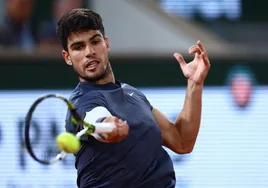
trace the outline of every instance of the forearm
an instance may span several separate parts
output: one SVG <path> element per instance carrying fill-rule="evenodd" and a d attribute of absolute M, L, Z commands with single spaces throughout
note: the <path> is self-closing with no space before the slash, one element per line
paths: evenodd
<path fill-rule="evenodd" d="M 199 130 L 201 119 L 202 100 L 202 96 L 203 84 L 197 84 L 190 80 L 188 80 L 188 82 L 186 94 L 183 109 L 178 118 L 176 119 L 175 124 L 176 128 L 179 133 L 181 140 L 183 148 L 190 148 L 192 149 L 195 143 Z"/>

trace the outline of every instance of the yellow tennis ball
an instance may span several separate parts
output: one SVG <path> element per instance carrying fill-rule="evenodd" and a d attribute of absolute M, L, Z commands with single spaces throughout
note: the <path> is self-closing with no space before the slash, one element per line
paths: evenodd
<path fill-rule="evenodd" d="M 67 153 L 75 153 L 79 150 L 80 146 L 80 142 L 79 141 L 73 134 L 69 133 L 65 132 L 67 133 L 61 133 L 61 134 L 57 136 L 56 141 L 57 147 L 61 150 L 65 151 Z"/>

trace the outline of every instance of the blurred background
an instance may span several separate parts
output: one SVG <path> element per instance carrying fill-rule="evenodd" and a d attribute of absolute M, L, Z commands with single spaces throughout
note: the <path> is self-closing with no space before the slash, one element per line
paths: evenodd
<path fill-rule="evenodd" d="M 79 7 L 87 7 L 99 12 L 102 16 L 111 47 L 110 58 L 116 78 L 141 89 L 153 105 L 163 111 L 173 121 L 182 108 L 186 89 L 186 81 L 181 72 L 178 64 L 172 55 L 176 52 L 182 53 L 186 60 L 190 61 L 193 57 L 188 55 L 188 48 L 200 40 L 204 43 L 209 55 L 212 66 L 204 87 L 203 98 L 203 107 L 201 128 L 194 151 L 187 155 L 176 155 L 167 149 L 173 160 L 177 178 L 177 187 L 184 188 L 224 188 L 228 187 L 237 188 L 268 188 L 268 118 L 267 114 L 268 108 L 268 52 L 267 43 L 268 15 L 266 9 L 268 1 L 237 0 L 103 0 L 0 0 L 0 81 L 0 146 L 1 150 L 0 161 L 0 187 L 15 188 L 33 188 L 76 187 L 76 175 L 73 156 L 68 156 L 67 160 L 54 166 L 41 166 L 31 159 L 25 148 L 23 132 L 25 115 L 35 99 L 44 93 L 60 93 L 68 97 L 78 81 L 71 67 L 66 66 L 61 57 L 61 49 L 55 35 L 55 25 L 60 16 L 67 11 Z M 49 131 L 52 127 L 44 127 L 41 122 L 37 125 L 41 132 Z M 54 124 L 57 128 L 58 133 L 65 130 L 63 124 Z M 55 136 L 53 132 L 51 138 Z"/>

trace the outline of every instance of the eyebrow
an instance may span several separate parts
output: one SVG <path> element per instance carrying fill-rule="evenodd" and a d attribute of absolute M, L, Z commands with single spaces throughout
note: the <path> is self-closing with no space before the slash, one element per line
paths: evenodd
<path fill-rule="evenodd" d="M 96 38 L 97 37 L 102 37 L 102 35 L 100 34 L 96 34 L 94 35 L 89 39 L 90 41 Z"/>
<path fill-rule="evenodd" d="M 102 35 L 100 34 L 96 34 L 89 38 L 89 41 L 91 41 L 95 39 L 97 37 L 102 37 Z M 83 44 L 83 41 L 78 41 L 73 43 L 69 46 L 72 47 L 74 47 L 72 46 Z"/>

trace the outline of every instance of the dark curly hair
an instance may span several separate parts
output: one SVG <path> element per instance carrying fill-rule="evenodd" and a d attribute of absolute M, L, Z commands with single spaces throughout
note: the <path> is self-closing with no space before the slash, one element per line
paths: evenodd
<path fill-rule="evenodd" d="M 68 51 L 67 41 L 71 33 L 81 32 L 89 30 L 98 30 L 103 34 L 101 35 L 105 36 L 105 32 L 104 27 L 102 23 L 102 19 L 100 15 L 97 13 L 89 9 L 84 9 L 80 8 L 78 9 L 74 9 L 67 13 L 63 15 L 57 24 L 56 33 L 64 50 Z"/>

